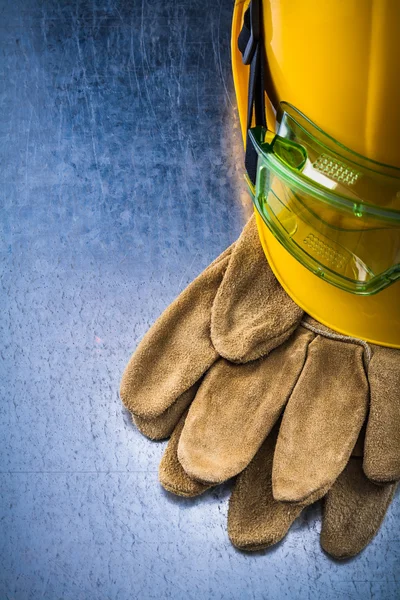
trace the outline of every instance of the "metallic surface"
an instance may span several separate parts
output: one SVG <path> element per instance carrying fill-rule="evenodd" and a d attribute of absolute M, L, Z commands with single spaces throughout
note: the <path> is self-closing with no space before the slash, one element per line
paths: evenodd
<path fill-rule="evenodd" d="M 285 540 L 271 551 L 248 556 L 235 550 L 226 539 L 226 518 L 229 484 L 195 500 L 180 500 L 162 491 L 157 482 L 157 466 L 165 444 L 150 443 L 135 430 L 117 397 L 120 377 L 129 355 L 152 322 L 195 275 L 236 238 L 252 210 L 242 177 L 242 149 L 231 76 L 229 48 L 232 7 L 231 0 L 131 1 L 1 0 L 0 5 L 0 263 L 1 267 L 0 372 L 0 600 L 185 599 L 391 599 L 400 597 L 400 500 L 397 496 L 376 539 L 358 558 L 344 563 L 333 562 L 319 550 L 319 507 L 312 507 L 296 523 Z"/>

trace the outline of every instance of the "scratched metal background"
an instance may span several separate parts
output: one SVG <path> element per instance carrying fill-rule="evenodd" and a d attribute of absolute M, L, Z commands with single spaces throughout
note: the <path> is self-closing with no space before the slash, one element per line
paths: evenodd
<path fill-rule="evenodd" d="M 0 600 L 185 599 L 398 599 L 400 595 L 400 497 L 396 499 L 377 538 L 361 556 L 342 565 L 329 560 L 319 548 L 319 509 L 313 506 L 297 522 L 283 543 L 266 553 L 247 555 L 234 550 L 227 540 L 226 521 L 229 484 L 196 500 L 179 500 L 162 491 L 157 482 L 157 465 L 164 447 L 139 436 L 117 398 L 120 377 L 128 357 L 147 328 L 183 287 L 238 235 L 252 208 L 242 179 L 242 152 L 230 67 L 231 0 L 0 0 L 0 221 L 1 299 L 0 408 Z"/>

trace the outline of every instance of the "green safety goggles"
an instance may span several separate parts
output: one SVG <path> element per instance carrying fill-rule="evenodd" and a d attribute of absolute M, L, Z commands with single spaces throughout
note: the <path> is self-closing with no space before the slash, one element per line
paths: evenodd
<path fill-rule="evenodd" d="M 356 294 L 369 295 L 382 290 L 400 278 L 400 169 L 372 161 L 346 148 L 321 130 L 292 105 L 282 101 L 280 105 L 279 126 L 276 134 L 261 126 L 249 129 L 249 138 L 258 155 L 255 190 L 250 182 L 256 208 L 273 234 L 296 259 L 315 274 L 337 287 Z"/>

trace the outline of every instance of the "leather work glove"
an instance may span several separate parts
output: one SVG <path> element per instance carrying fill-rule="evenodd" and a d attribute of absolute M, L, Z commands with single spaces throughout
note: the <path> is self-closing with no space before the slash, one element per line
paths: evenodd
<path fill-rule="evenodd" d="M 143 338 L 126 368 L 122 378 L 120 392 L 123 403 L 133 415 L 135 423 L 144 434 L 153 439 L 163 439 L 171 434 L 183 413 L 200 391 L 199 386 L 205 374 L 210 375 L 216 368 L 223 376 L 224 364 L 231 365 L 223 357 L 234 363 L 247 363 L 267 354 L 286 340 L 297 327 L 304 312 L 292 301 L 279 284 L 268 265 L 259 241 L 254 216 L 246 226 L 237 242 L 223 253 L 198 277 L 190 284 L 161 316 Z"/>
<path fill-rule="evenodd" d="M 306 506 L 325 496 L 321 540 L 323 549 L 336 558 L 347 558 L 360 552 L 371 540 L 377 532 L 396 489 L 394 481 L 400 478 L 400 437 L 396 423 L 400 377 L 399 363 L 400 351 L 368 345 L 364 342 L 335 334 L 308 317 L 302 326 L 313 327 L 315 336 L 309 347 L 307 359 L 287 404 L 282 420 L 276 424 L 247 468 L 238 476 L 230 501 L 228 516 L 228 534 L 233 544 L 243 550 L 258 550 L 269 547 L 282 539 L 294 521 Z M 193 496 L 200 494 L 210 487 L 189 477 L 178 459 L 179 440 L 186 416 L 184 414 L 169 443 L 160 464 L 159 479 L 164 488 L 178 495 Z M 370 412 L 364 440 L 364 427 L 352 448 L 340 448 L 334 432 L 347 427 L 346 421 L 362 423 L 362 416 L 366 414 L 361 400 L 366 389 Z M 364 473 L 371 474 L 371 464 L 375 466 L 374 479 L 380 481 L 379 486 Z M 351 408 L 353 398 L 358 417 L 354 420 Z M 279 348 L 262 361 L 266 362 L 279 353 Z M 357 385 L 360 389 L 358 411 L 355 393 Z M 327 350 L 325 360 L 322 350 Z M 280 370 L 285 370 L 285 363 Z"/>
<path fill-rule="evenodd" d="M 250 465 L 238 476 L 229 502 L 228 519 L 228 534 L 232 543 L 241 550 L 255 551 L 267 548 L 277 543 L 285 536 L 293 522 L 301 513 L 303 509 L 318 498 L 310 496 L 305 502 L 285 502 L 274 499 L 273 490 L 273 469 L 275 442 L 279 435 L 277 427 L 266 440 Z M 345 468 L 323 499 L 322 526 L 320 539 L 322 548 L 334 558 L 343 559 L 354 556 L 364 549 L 377 533 L 395 492 L 396 483 L 377 485 L 367 478 L 362 467 L 362 456 L 358 456 L 359 452 L 354 452 Z"/>
<path fill-rule="evenodd" d="M 337 506 L 343 494 L 336 492 L 364 421 L 371 400 L 370 416 L 365 445 L 365 471 L 377 481 L 392 481 L 398 478 L 399 443 L 391 417 L 395 408 L 399 414 L 399 401 L 392 402 L 394 409 L 387 407 L 380 391 L 396 390 L 394 371 L 388 379 L 379 366 L 386 361 L 382 351 L 393 353 L 392 362 L 396 361 L 397 351 L 379 348 L 371 361 L 368 384 L 364 363 L 370 359 L 370 347 L 363 342 L 351 340 L 335 334 L 308 318 L 299 326 L 303 313 L 284 292 L 272 274 L 261 248 L 252 219 L 236 244 L 224 253 L 182 293 L 145 336 L 125 371 L 120 394 L 142 432 L 155 439 L 166 437 L 174 432 L 160 466 L 160 481 L 169 491 L 189 496 L 201 493 L 208 487 L 234 476 L 251 464 L 238 479 L 238 484 L 251 473 L 252 465 L 259 462 L 264 447 L 271 448 L 273 435 L 268 435 L 286 407 L 276 444 L 269 482 L 273 494 L 270 498 L 286 511 L 286 521 L 277 524 L 275 534 L 255 543 L 255 547 L 264 547 L 283 537 L 291 523 L 303 507 L 321 497 L 335 484 L 327 499 L 326 506 Z M 390 446 L 389 459 L 376 452 L 375 439 Z M 228 526 L 232 538 L 236 540 L 233 523 L 246 523 L 241 517 Z M 394 437 L 388 442 L 385 434 L 390 426 Z M 337 513 L 327 510 L 326 523 L 336 523 L 328 515 Z M 237 546 L 251 548 L 252 542 L 243 545 L 238 537 Z M 361 549 L 358 537 L 352 551 Z M 386 488 L 392 495 L 394 486 Z M 275 523 L 269 514 L 268 523 Z M 332 548 L 333 555 L 341 555 Z"/>
<path fill-rule="evenodd" d="M 362 467 L 362 443 L 358 444 L 343 472 L 330 489 L 310 496 L 304 502 L 285 502 L 274 499 L 272 477 L 274 453 L 279 432 L 279 421 L 264 442 L 249 466 L 237 477 L 229 503 L 227 530 L 229 537 L 233 545 L 244 551 L 259 551 L 272 546 L 283 539 L 293 523 L 305 508 L 319 499 L 325 492 L 321 536 L 321 547 L 334 558 L 341 559 L 352 557 L 364 549 L 378 531 L 395 492 L 396 483 L 376 485 L 365 476 Z M 183 425 L 184 417 L 181 424 L 177 427 L 169 442 L 160 464 L 159 473 L 160 482 L 167 491 L 183 497 L 196 497 L 211 487 L 191 479 L 182 468 L 177 457 L 177 449 L 180 431 Z"/>

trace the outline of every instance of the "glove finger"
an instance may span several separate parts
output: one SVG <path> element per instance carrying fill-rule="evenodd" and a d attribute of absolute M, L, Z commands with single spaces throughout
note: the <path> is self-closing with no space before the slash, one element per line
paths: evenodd
<path fill-rule="evenodd" d="M 183 469 L 179 462 L 177 455 L 177 450 L 180 436 L 185 423 L 186 414 L 183 414 L 173 433 L 161 460 L 159 467 L 159 480 L 162 486 L 168 491 L 177 495 L 185 497 L 196 497 L 204 492 L 212 486 L 203 484 L 190 478 Z"/>
<path fill-rule="evenodd" d="M 305 503 L 286 503 L 275 500 L 272 491 L 272 467 L 274 450 L 279 427 L 276 425 L 259 450 L 249 465 L 237 478 L 236 483 L 229 502 L 228 519 L 228 534 L 233 545 L 243 550 L 254 551 L 264 549 L 279 542 L 287 533 L 291 525 L 300 514 L 305 506 Z M 309 503 L 319 499 L 315 496 Z M 321 493 L 326 493 L 326 489 Z"/>
<path fill-rule="evenodd" d="M 364 472 L 371 480 L 382 483 L 400 480 L 400 350 L 374 346 L 374 353 L 369 365 L 368 376 L 370 387 L 370 409 L 364 447 Z"/>
<path fill-rule="evenodd" d="M 368 384 L 363 364 L 363 347 L 353 343 L 347 343 L 319 336 L 309 345 L 307 359 L 302 373 L 288 402 L 282 421 L 275 453 L 273 469 L 273 484 L 274 496 L 277 500 L 295 502 L 304 501 L 312 494 L 323 488 L 331 487 L 348 462 L 366 416 L 368 405 Z"/>
<path fill-rule="evenodd" d="M 365 476 L 362 466 L 362 461 L 358 458 L 351 458 L 347 466 L 327 495 L 325 502 L 321 535 L 321 544 L 324 550 L 332 556 L 339 559 L 349 558 L 361 552 L 377 533 L 396 490 L 396 484 L 376 485 Z"/>
<path fill-rule="evenodd" d="M 211 307 L 217 291 L 228 264 L 232 247 L 230 247 L 218 258 L 182 292 L 178 298 L 169 306 L 145 335 L 129 362 L 123 375 L 120 390 L 122 401 L 129 410 L 136 415 L 147 419 L 157 417 L 170 407 L 182 394 L 195 384 L 216 360 L 218 356 L 211 342 L 210 335 Z"/>
<path fill-rule="evenodd" d="M 153 440 L 160 440 L 168 438 L 172 433 L 186 410 L 193 400 L 201 383 L 199 381 L 185 392 L 165 411 L 158 416 L 152 419 L 148 419 L 132 414 L 132 420 L 142 434 Z"/>
<path fill-rule="evenodd" d="M 233 362 L 245 362 L 259 358 L 284 342 L 298 326 L 303 316 L 303 310 L 296 305 L 286 293 L 275 277 L 265 257 L 258 235 L 256 223 L 254 215 L 244 229 L 233 250 L 229 264 L 213 305 L 211 327 L 211 336 L 214 346 L 220 355 Z"/>
<path fill-rule="evenodd" d="M 205 377 L 190 408 L 180 440 L 178 450 L 178 457 L 184 469 L 191 477 L 207 483 L 221 483 L 243 470 L 254 456 L 280 415 L 303 367 L 308 345 L 315 335 L 306 329 L 299 328 L 290 340 L 272 352 L 268 357 L 242 365 L 236 365 L 221 359 L 217 362 Z"/>

